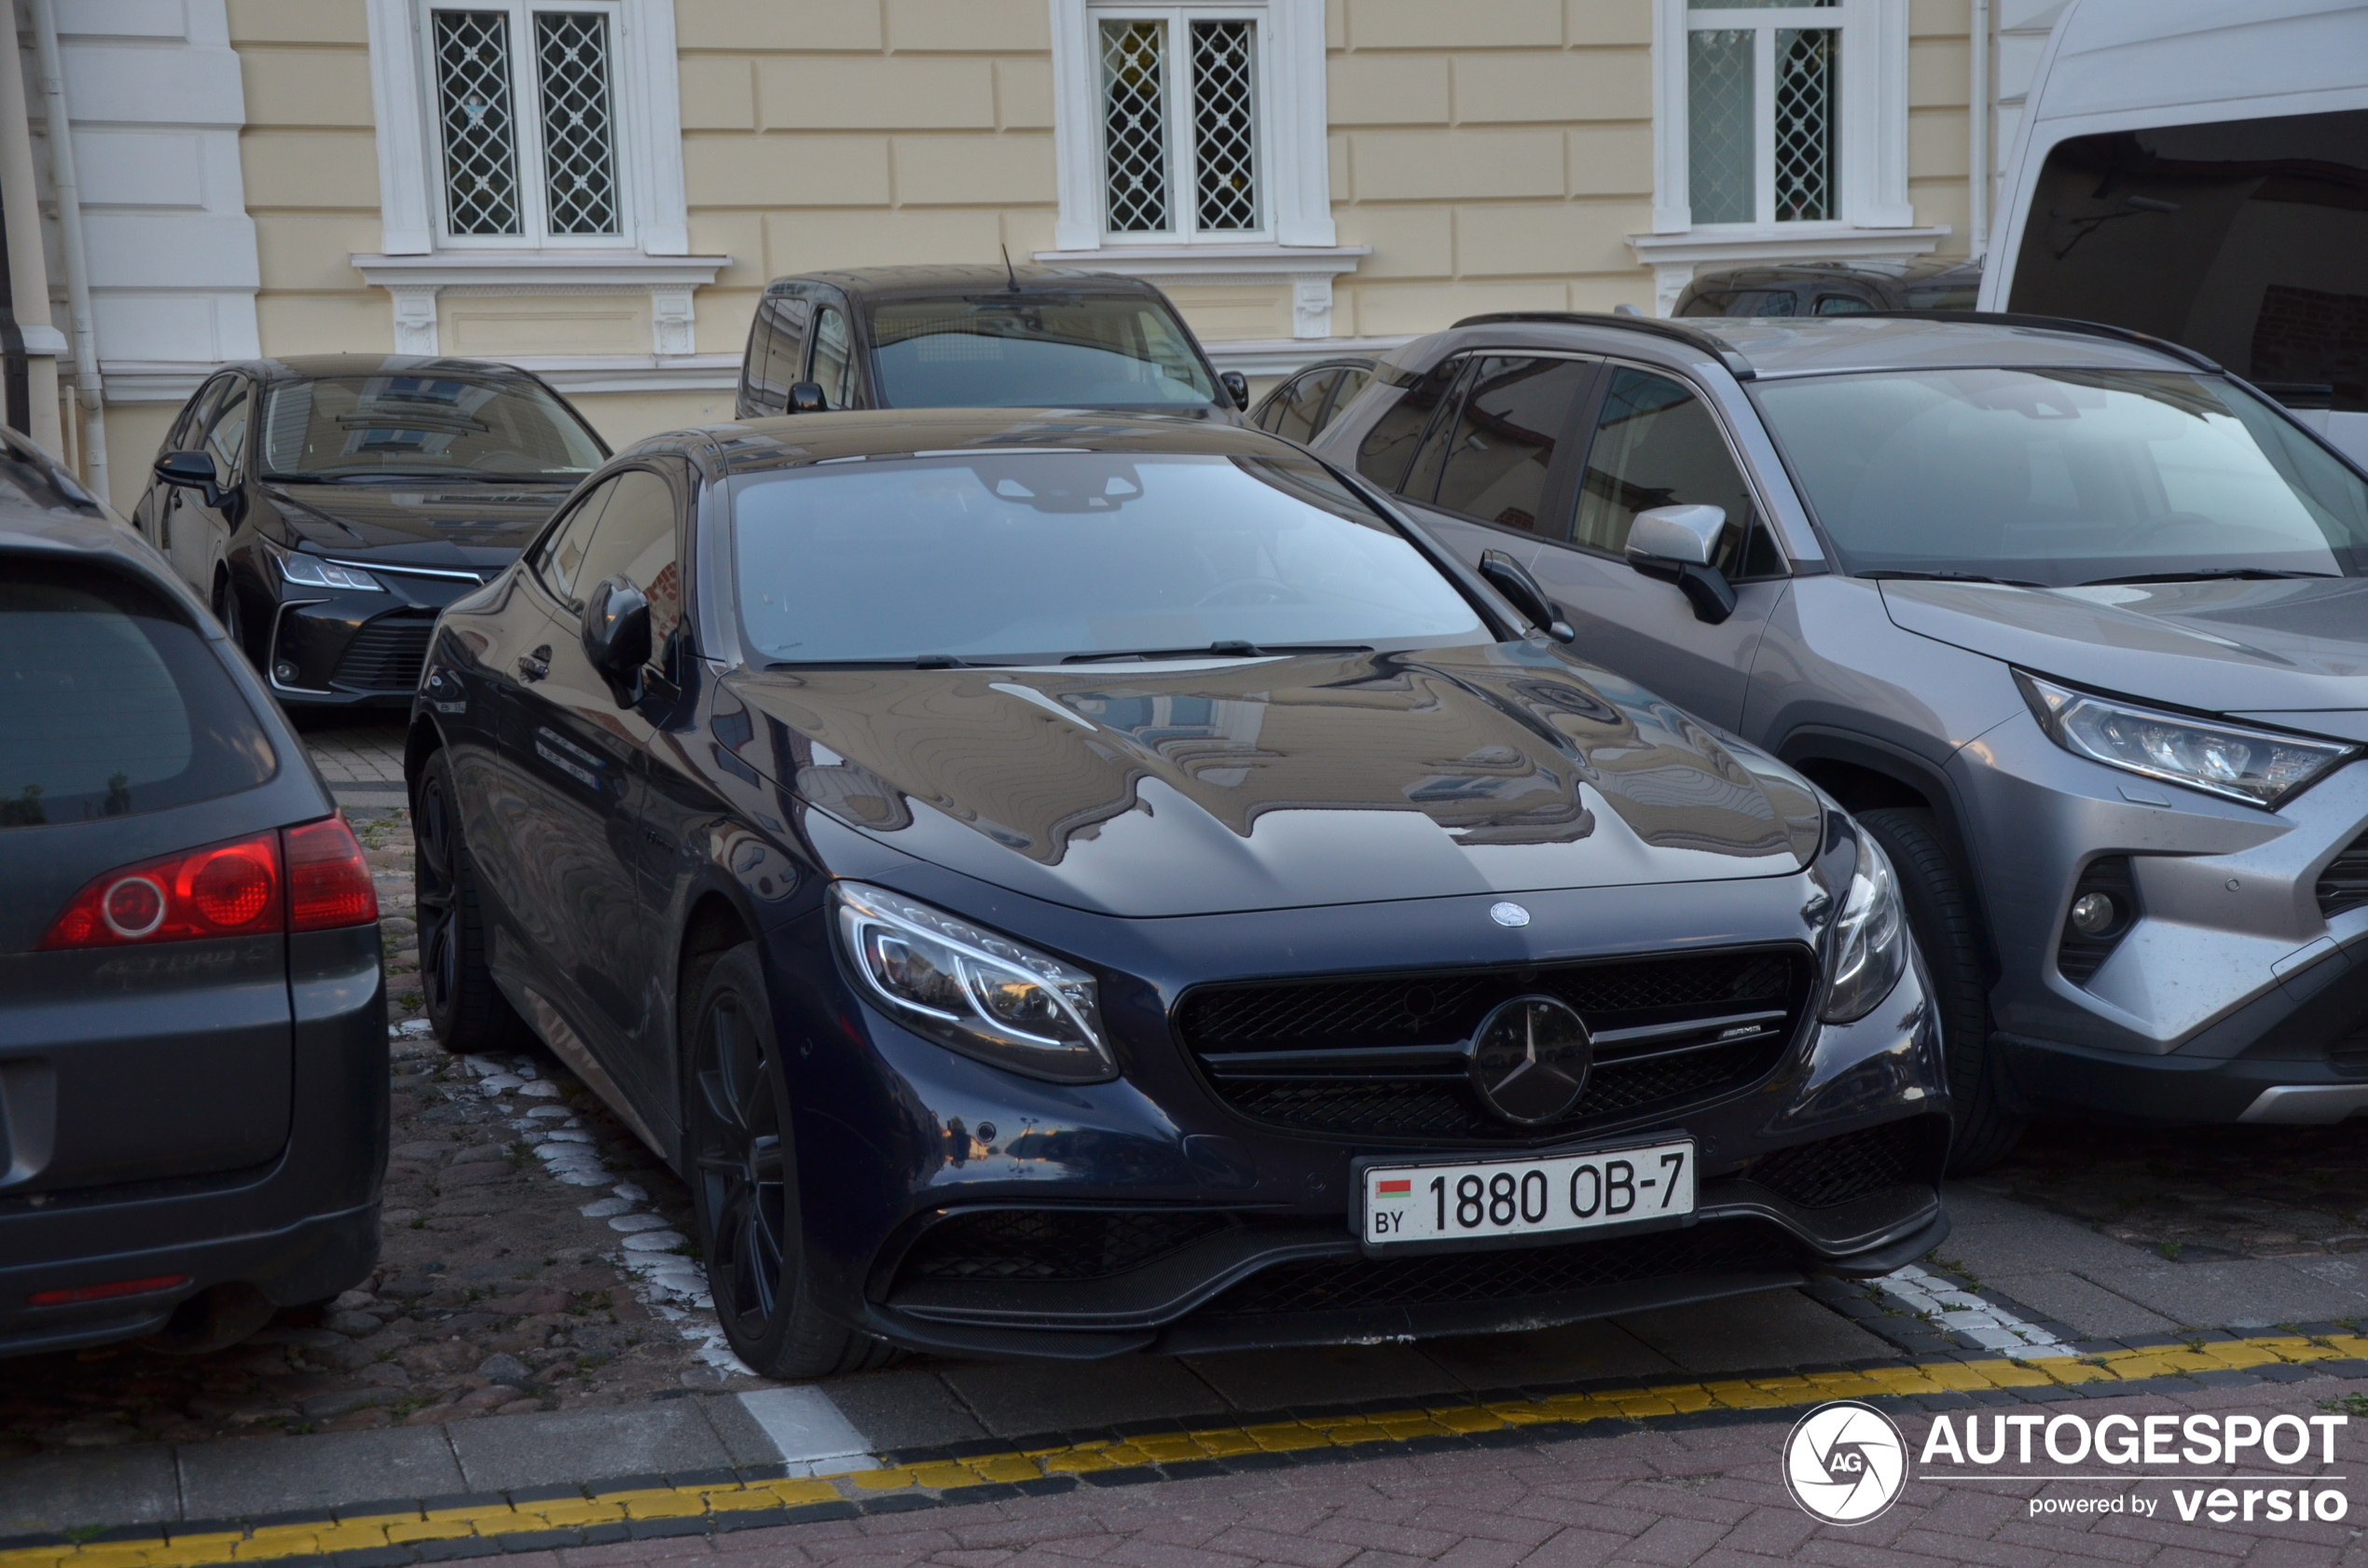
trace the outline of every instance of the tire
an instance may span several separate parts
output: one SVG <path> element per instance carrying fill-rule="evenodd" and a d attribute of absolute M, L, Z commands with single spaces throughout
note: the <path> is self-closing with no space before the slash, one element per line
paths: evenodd
<path fill-rule="evenodd" d="M 731 1348 L 748 1367 L 764 1378 L 793 1381 L 869 1369 L 888 1362 L 894 1351 L 886 1341 L 827 1318 L 815 1304 L 804 1254 L 803 1224 L 787 1086 L 765 988 L 753 945 L 744 943 L 719 956 L 698 974 L 691 1011 L 689 1080 L 686 1086 L 686 1168 L 693 1186 L 700 1245 L 714 1306 Z"/>
<path fill-rule="evenodd" d="M 1955 860 L 1937 832 L 1933 813 L 1925 809 L 1882 808 L 1857 814 L 1857 819 L 1885 850 L 1898 874 L 1908 925 L 1931 978 L 1956 1120 L 1947 1174 L 1965 1177 L 1990 1168 L 2013 1151 L 2027 1120 L 2010 1107 L 2003 1064 L 1992 1042 L 1978 919 Z"/>
<path fill-rule="evenodd" d="M 521 1049 L 529 1043 L 530 1032 L 497 985 L 486 958 L 486 925 L 474 868 L 467 852 L 457 810 L 457 797 L 447 755 L 439 750 L 425 763 L 413 802 L 416 899 L 422 991 L 434 1037 L 449 1052 L 463 1052 Z"/>

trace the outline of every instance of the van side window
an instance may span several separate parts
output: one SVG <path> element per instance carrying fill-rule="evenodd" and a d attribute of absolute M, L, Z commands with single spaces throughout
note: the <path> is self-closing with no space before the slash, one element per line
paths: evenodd
<path fill-rule="evenodd" d="M 1559 358 L 1491 356 L 1480 362 L 1447 444 L 1436 505 L 1501 526 L 1536 532 L 1544 506 L 1548 478 L 1558 446 L 1573 421 L 1596 367 L 1592 362 Z"/>
<path fill-rule="evenodd" d="M 1771 547 L 1746 549 L 1746 538 L 1756 531 L 1751 493 L 1731 459 L 1713 414 L 1690 390 L 1672 378 L 1625 366 L 1613 372 L 1583 474 L 1573 543 L 1617 556 L 1624 552 L 1629 530 L 1636 513 L 1664 505 L 1703 503 L 1722 507 L 1728 523 L 1712 564 L 1733 578 L 1766 575 L 1779 570 Z"/>
<path fill-rule="evenodd" d="M 1397 491 L 1403 486 L 1424 432 L 1448 393 L 1467 360 L 1452 356 L 1428 373 L 1379 417 L 1359 446 L 1356 467 L 1364 477 L 1384 490 Z"/>
<path fill-rule="evenodd" d="M 751 343 L 748 371 L 750 400 L 755 412 L 778 414 L 786 411 L 790 387 L 801 378 L 812 306 L 810 300 L 795 296 L 781 296 L 761 302 Z"/>

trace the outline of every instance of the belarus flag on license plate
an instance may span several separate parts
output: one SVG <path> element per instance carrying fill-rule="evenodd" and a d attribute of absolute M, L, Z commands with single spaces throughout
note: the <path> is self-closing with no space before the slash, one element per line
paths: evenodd
<path fill-rule="evenodd" d="M 1409 1195 L 1412 1188 L 1411 1179 L 1391 1180 L 1385 1179 L 1376 1183 L 1376 1195 Z"/>

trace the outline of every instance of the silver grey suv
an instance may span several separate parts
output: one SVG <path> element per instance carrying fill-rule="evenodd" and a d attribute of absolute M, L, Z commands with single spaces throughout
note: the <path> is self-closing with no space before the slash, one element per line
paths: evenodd
<path fill-rule="evenodd" d="M 1794 764 L 1852 810 L 1891 854 L 1934 982 L 1959 1110 L 1956 1169 L 1992 1163 L 2043 1104 L 2159 1121 L 2334 1121 L 2368 1106 L 2368 480 L 2280 408 L 2197 354 L 2120 330 L 1998 316 L 1698 321 L 1543 314 L 1477 317 L 1398 350 L 1316 441 L 1317 451 L 1392 493 L 1468 558 L 1506 554 L 1539 580 L 1584 654 Z"/>

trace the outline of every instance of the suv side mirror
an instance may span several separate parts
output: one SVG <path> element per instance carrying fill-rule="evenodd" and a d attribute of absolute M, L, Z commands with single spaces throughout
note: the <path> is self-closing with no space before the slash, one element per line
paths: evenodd
<path fill-rule="evenodd" d="M 1507 552 L 1492 549 L 1484 552 L 1478 569 L 1481 576 L 1527 619 L 1547 631 L 1555 640 L 1567 643 L 1575 640 L 1575 629 L 1555 615 L 1545 591 L 1527 569 Z"/>
<path fill-rule="evenodd" d="M 788 392 L 785 412 L 793 414 L 826 411 L 827 406 L 823 390 L 818 382 L 803 381 L 792 385 Z"/>
<path fill-rule="evenodd" d="M 183 450 L 163 453 L 156 460 L 153 470 L 156 479 L 170 487 L 202 489 L 207 506 L 220 507 L 223 497 L 213 456 L 203 450 Z"/>
<path fill-rule="evenodd" d="M 588 661 L 604 679 L 620 707 L 628 707 L 640 699 L 641 673 L 653 652 L 649 603 L 642 590 L 622 574 L 604 579 L 590 591 L 583 614 L 582 639 Z"/>
<path fill-rule="evenodd" d="M 1219 380 L 1231 398 L 1237 411 L 1246 411 L 1250 406 L 1248 381 L 1241 372 L 1227 371 L 1220 374 Z"/>
<path fill-rule="evenodd" d="M 1712 562 L 1727 518 L 1722 507 L 1705 504 L 1680 504 L 1652 508 L 1636 514 L 1626 543 L 1629 562 L 1642 573 L 1675 583 L 1691 604 L 1698 619 L 1716 626 L 1730 616 L 1738 604 L 1735 590 Z"/>

